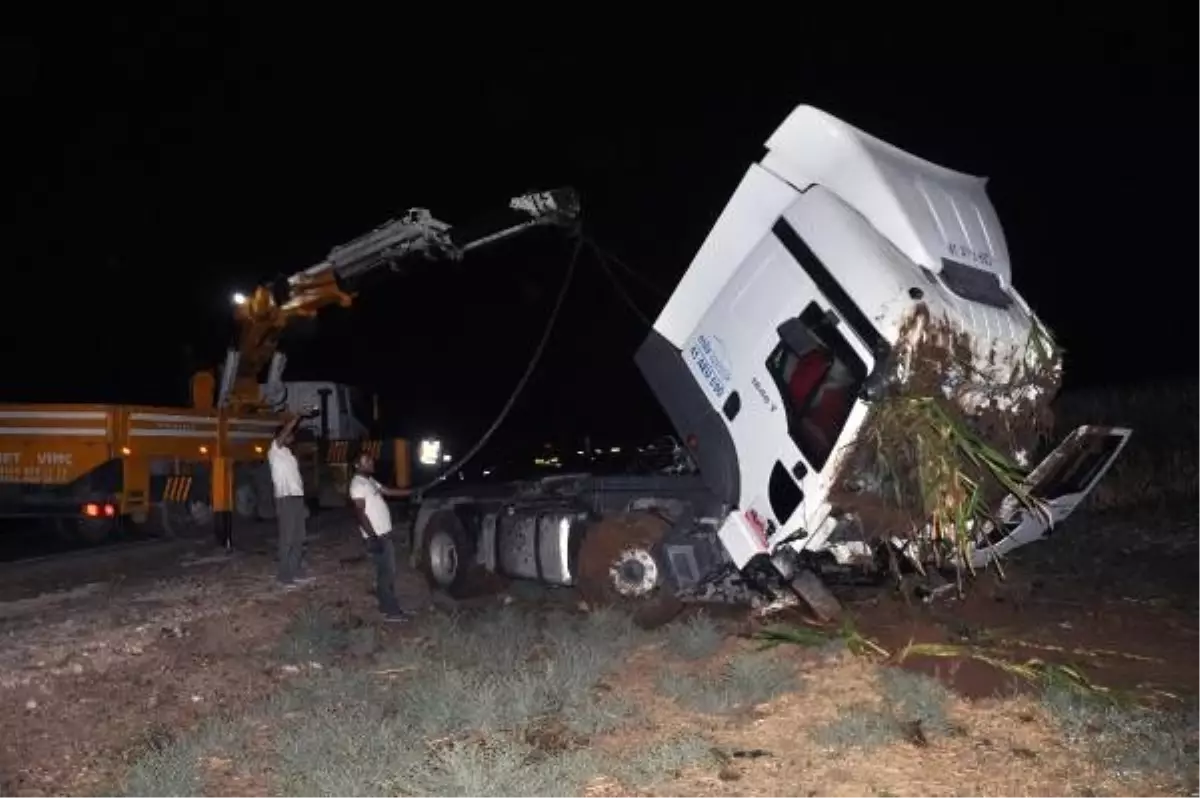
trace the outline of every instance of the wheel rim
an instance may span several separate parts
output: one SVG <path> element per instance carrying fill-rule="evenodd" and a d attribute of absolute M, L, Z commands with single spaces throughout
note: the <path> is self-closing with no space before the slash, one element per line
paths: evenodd
<path fill-rule="evenodd" d="M 433 534 L 429 544 L 429 562 L 431 574 L 436 582 L 442 586 L 448 586 L 454 581 L 458 570 L 458 557 L 456 545 L 452 537 L 445 532 L 439 531 Z"/>
<path fill-rule="evenodd" d="M 651 593 L 658 584 L 658 567 L 651 553 L 643 548 L 628 548 L 622 552 L 609 570 L 609 575 L 613 588 L 624 597 L 640 597 Z"/>

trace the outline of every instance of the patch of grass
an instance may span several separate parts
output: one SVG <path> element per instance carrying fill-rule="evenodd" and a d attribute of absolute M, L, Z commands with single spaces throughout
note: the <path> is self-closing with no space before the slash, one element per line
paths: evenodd
<path fill-rule="evenodd" d="M 929 676 L 897 668 L 883 668 L 880 673 L 880 684 L 885 702 L 891 715 L 900 724 L 919 723 L 923 734 L 945 734 L 950 726 L 947 715 L 950 693 L 939 681 Z"/>
<path fill-rule="evenodd" d="M 387 717 L 379 707 L 362 701 L 347 703 L 332 703 L 278 723 L 275 737 L 276 765 L 278 786 L 285 794 L 306 795 L 386 795 L 397 774 L 416 760 L 418 755 L 408 725 L 400 717 Z"/>
<path fill-rule="evenodd" d="M 839 750 L 858 748 L 869 750 L 889 744 L 898 738 L 898 730 L 894 718 L 884 710 L 864 704 L 855 704 L 841 710 L 836 719 L 813 729 L 810 735 L 814 742 L 825 747 Z"/>
<path fill-rule="evenodd" d="M 329 609 L 319 605 L 307 605 L 293 619 L 285 630 L 279 646 L 279 654 L 286 662 L 297 663 L 315 662 L 322 663 L 327 662 L 347 647 L 348 641 L 347 630 L 338 623 Z"/>
<path fill-rule="evenodd" d="M 799 688 L 800 681 L 791 665 L 762 655 L 744 653 L 734 656 L 717 676 L 703 678 L 675 673 L 669 669 L 660 674 L 657 685 L 661 691 L 690 710 L 706 714 L 726 714 L 749 709 L 782 694 Z"/>
<path fill-rule="evenodd" d="M 399 712 L 415 730 L 429 738 L 455 734 L 470 730 L 491 731 L 511 729 L 537 718 L 555 712 L 562 702 L 562 683 L 546 675 L 549 668 L 500 674 L 479 670 L 464 670 L 435 665 L 423 672 L 418 682 L 404 688 L 396 696 Z"/>
<path fill-rule="evenodd" d="M 531 613 L 509 605 L 487 611 L 457 614 L 448 618 L 436 618 L 424 627 L 429 631 L 432 653 L 443 658 L 455 667 L 468 668 L 484 668 L 499 672 L 507 672 L 519 669 L 530 655 L 539 639 L 537 618 Z"/>
<path fill-rule="evenodd" d="M 869 750 L 894 742 L 904 741 L 920 746 L 928 745 L 930 737 L 948 734 L 951 725 L 948 717 L 949 691 L 934 678 L 896 668 L 882 668 L 879 675 L 883 706 L 875 707 L 861 703 L 852 705 L 842 710 L 836 719 L 814 729 L 809 736 L 819 745 L 835 749 L 860 748 Z"/>
<path fill-rule="evenodd" d="M 132 763 L 121 786 L 121 794 L 131 796 L 188 796 L 201 794 L 204 786 L 202 763 L 203 758 L 222 754 L 235 760 L 242 749 L 241 741 L 246 727 L 238 721 L 221 718 L 211 718 L 193 730 L 177 737 L 158 727 L 151 729 L 140 741 Z"/>
<path fill-rule="evenodd" d="M 438 747 L 406 770 L 402 782 L 397 782 L 387 794 L 400 790 L 412 795 L 455 796 L 465 795 L 484 796 L 562 795 L 579 793 L 584 783 L 596 772 L 596 761 L 589 752 L 576 750 L 549 754 L 509 735 L 499 735 L 454 742 Z"/>
<path fill-rule="evenodd" d="M 626 726 L 640 716 L 635 704 L 627 698 L 611 693 L 607 693 L 598 697 L 587 696 L 574 700 L 565 708 L 563 713 L 567 727 L 572 731 L 584 735 L 591 736 L 609 733 Z"/>
<path fill-rule="evenodd" d="M 664 631 L 667 648 L 676 655 L 688 660 L 697 660 L 706 658 L 716 653 L 724 641 L 725 636 L 714 621 L 705 613 L 698 613 L 681 622 L 669 624 Z"/>
<path fill-rule="evenodd" d="M 1193 706 L 1185 711 L 1168 712 L 1116 701 L 1052 685 L 1043 694 L 1043 702 L 1068 741 L 1089 749 L 1096 758 L 1120 774 L 1166 777 L 1194 791 L 1197 779 L 1197 708 Z"/>
<path fill-rule="evenodd" d="M 184 796 L 199 795 L 203 786 L 203 780 L 199 765 L 199 754 L 188 744 L 173 744 L 148 753 L 132 764 L 121 793 L 128 796 Z"/>
<path fill-rule="evenodd" d="M 607 768 L 609 774 L 626 786 L 643 788 L 675 778 L 686 768 L 715 762 L 711 743 L 696 735 L 681 734 L 671 737 L 639 750 L 630 757 L 622 758 Z"/>

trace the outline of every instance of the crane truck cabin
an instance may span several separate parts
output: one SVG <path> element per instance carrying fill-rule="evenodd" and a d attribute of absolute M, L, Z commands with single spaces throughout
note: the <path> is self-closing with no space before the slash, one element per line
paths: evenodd
<path fill-rule="evenodd" d="M 724 520 L 717 535 L 734 564 L 742 570 L 753 560 L 767 558 L 786 576 L 795 553 L 828 551 L 840 562 L 868 552 L 829 541 L 836 524 L 827 496 L 846 449 L 865 423 L 872 395 L 917 303 L 971 337 L 974 358 L 987 359 L 993 376 L 1001 381 L 1019 367 L 1038 319 L 1013 286 L 1005 236 L 981 178 L 953 171 L 908 154 L 810 106 L 797 107 L 767 140 L 765 157 L 748 169 L 637 354 L 639 367 L 694 457 L 709 488 L 733 511 Z M 1108 442 L 1072 485 L 1057 488 L 1049 518 L 1031 514 L 994 547 L 970 554 L 976 562 L 1044 535 L 1048 523 L 1063 519 L 1083 499 L 1123 447 L 1128 430 L 1100 430 L 1093 433 Z"/>

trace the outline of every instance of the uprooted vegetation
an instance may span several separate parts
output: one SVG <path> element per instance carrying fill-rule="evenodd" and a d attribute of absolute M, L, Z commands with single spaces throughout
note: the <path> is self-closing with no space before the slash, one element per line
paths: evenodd
<path fill-rule="evenodd" d="M 872 402 L 864 426 L 848 448 L 831 493 L 831 500 L 841 512 L 853 513 L 873 539 L 904 538 L 932 548 L 931 554 L 948 559 L 965 552 L 978 526 L 993 521 L 997 502 L 1008 493 L 1035 511 L 1037 503 L 1022 486 L 1023 476 L 1054 426 L 1051 404 L 1061 384 L 1061 356 L 1048 334 L 1036 323 L 1022 352 L 976 351 L 970 335 L 946 319 L 933 317 L 927 307 L 920 304 L 903 324 L 877 399 Z M 926 539 L 920 534 L 928 527 L 931 534 Z"/>

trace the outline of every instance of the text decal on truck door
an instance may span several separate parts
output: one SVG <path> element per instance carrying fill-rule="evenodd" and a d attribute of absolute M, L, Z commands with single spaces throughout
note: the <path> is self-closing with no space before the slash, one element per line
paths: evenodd
<path fill-rule="evenodd" d="M 726 391 L 732 375 L 724 354 L 724 346 L 719 338 L 701 335 L 690 348 L 689 352 L 698 369 L 705 379 L 716 397 L 723 397 Z"/>
<path fill-rule="evenodd" d="M 770 412 L 774 413 L 777 409 L 777 405 L 771 398 L 757 376 L 751 378 L 752 385 L 762 400 L 769 408 Z"/>

